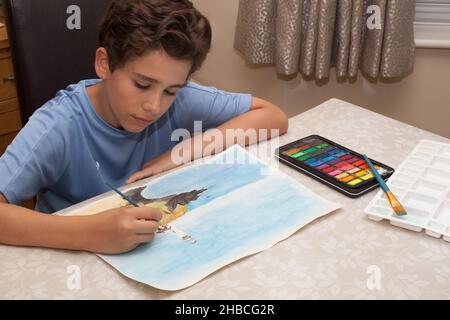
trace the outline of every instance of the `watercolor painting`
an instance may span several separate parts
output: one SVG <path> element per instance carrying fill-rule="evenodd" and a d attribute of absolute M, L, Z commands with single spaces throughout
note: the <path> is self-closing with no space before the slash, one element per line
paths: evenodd
<path fill-rule="evenodd" d="M 141 246 L 130 252 L 118 255 L 98 255 L 127 277 L 163 290 L 178 290 L 191 286 L 215 271 L 239 259 L 270 248 L 291 235 L 310 222 L 341 207 L 323 199 L 290 177 L 268 166 L 251 155 L 238 145 L 202 163 L 186 167 L 160 177 L 144 185 L 123 191 L 132 199 L 158 209 L 164 214 L 158 233 L 152 242 Z M 120 196 L 114 195 L 87 204 L 74 210 L 70 214 L 91 214 L 115 207 L 128 205 Z"/>

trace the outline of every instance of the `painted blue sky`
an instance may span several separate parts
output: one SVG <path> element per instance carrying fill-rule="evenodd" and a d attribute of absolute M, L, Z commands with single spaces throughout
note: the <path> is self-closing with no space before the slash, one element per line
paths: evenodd
<path fill-rule="evenodd" d="M 232 147 L 225 152 L 215 157 L 208 162 L 197 166 L 193 166 L 173 173 L 155 181 L 150 182 L 142 194 L 145 198 L 159 198 L 173 194 L 177 194 L 205 188 L 208 189 L 195 201 L 190 202 L 189 208 L 194 209 L 210 202 L 236 189 L 264 178 L 267 171 L 267 167 L 240 147 Z"/>
<path fill-rule="evenodd" d="M 189 206 L 190 210 L 197 208 L 225 195 L 231 191 L 264 178 L 261 174 L 261 170 L 263 169 L 263 165 L 259 164 L 206 164 L 199 166 L 195 166 L 186 170 L 180 171 L 152 182 L 149 185 L 141 194 L 146 198 L 159 198 L 170 195 L 206 188 L 208 190 L 203 192 L 197 200 L 190 202 Z"/>

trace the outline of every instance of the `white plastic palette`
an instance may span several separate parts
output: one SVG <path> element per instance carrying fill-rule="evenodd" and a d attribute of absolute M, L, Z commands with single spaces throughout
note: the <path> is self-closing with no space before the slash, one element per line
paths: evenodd
<path fill-rule="evenodd" d="M 406 209 L 407 215 L 398 217 L 393 211 L 384 193 L 380 190 L 365 210 L 370 219 L 378 221 L 388 219 L 394 225 L 418 232 L 425 230 L 426 234 L 438 238 L 443 235 L 443 239 L 450 242 L 450 144 L 441 143 L 422 139 L 413 151 L 390 178 L 387 184 L 394 194 Z"/>

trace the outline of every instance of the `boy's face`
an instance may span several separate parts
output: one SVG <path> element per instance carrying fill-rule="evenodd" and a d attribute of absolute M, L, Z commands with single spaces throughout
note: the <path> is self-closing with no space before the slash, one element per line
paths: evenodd
<path fill-rule="evenodd" d="M 149 52 L 140 57 L 134 59 L 110 73 L 109 69 L 103 77 L 105 89 L 101 106 L 101 114 L 109 124 L 117 128 L 122 128 L 129 132 L 140 132 L 158 119 L 166 112 L 173 102 L 177 91 L 185 85 L 192 65 L 191 61 L 179 60 L 170 56 L 163 50 Z"/>

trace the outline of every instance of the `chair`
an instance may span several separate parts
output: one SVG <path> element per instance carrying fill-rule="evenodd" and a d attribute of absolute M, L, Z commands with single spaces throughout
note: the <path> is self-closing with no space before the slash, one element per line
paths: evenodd
<path fill-rule="evenodd" d="M 96 77 L 94 67 L 95 50 L 98 46 L 98 31 L 101 18 L 110 0 L 4 0 L 5 15 L 16 80 L 19 101 L 21 108 L 21 115 L 23 126 L 27 122 L 32 113 L 46 102 L 54 97 L 57 92 L 70 84 L 78 82 L 83 79 Z"/>

